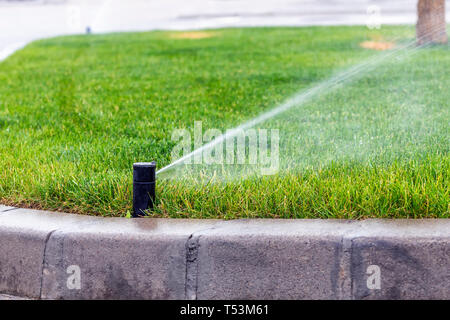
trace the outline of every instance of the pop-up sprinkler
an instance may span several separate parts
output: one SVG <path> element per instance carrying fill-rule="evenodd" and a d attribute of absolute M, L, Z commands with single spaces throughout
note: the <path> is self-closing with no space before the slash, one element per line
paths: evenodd
<path fill-rule="evenodd" d="M 133 217 L 145 216 L 145 210 L 152 210 L 154 206 L 155 196 L 156 167 L 156 162 L 141 162 L 139 163 L 134 163 L 133 166 Z"/>

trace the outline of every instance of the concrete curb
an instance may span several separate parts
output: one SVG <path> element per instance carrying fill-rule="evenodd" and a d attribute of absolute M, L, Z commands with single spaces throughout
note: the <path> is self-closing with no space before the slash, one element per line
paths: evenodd
<path fill-rule="evenodd" d="M 0 206 L 0 294 L 37 299 L 450 299 L 450 220 L 373 220 L 357 221 L 335 220 L 235 220 L 231 221 L 207 220 L 102 218 L 15 208 Z"/>

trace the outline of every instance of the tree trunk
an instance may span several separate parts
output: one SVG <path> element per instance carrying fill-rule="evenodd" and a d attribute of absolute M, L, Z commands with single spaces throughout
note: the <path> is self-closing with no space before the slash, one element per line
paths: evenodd
<path fill-rule="evenodd" d="M 417 45 L 432 43 L 446 43 L 447 41 L 445 13 L 445 0 L 419 0 L 417 8 L 418 12 L 418 18 L 416 28 Z"/>

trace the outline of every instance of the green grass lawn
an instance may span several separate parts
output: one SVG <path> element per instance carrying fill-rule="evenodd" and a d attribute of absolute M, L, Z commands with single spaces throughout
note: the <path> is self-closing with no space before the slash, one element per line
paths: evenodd
<path fill-rule="evenodd" d="M 364 27 L 316 27 L 312 28 L 259 28 L 216 30 L 205 32 L 210 37 L 190 38 L 189 33 L 157 32 L 60 37 L 32 43 L 0 64 L 0 203 L 107 216 L 124 216 L 131 210 L 133 162 L 157 160 L 159 168 L 169 164 L 171 151 L 175 144 L 170 137 L 175 128 L 192 128 L 195 120 L 201 120 L 204 128 L 231 128 L 277 105 L 293 94 L 374 55 L 374 51 L 359 47 L 362 41 L 397 38 L 404 41 L 413 39 L 413 27 L 384 27 L 380 30 L 369 30 Z M 313 218 L 349 218 L 382 217 L 403 218 L 450 217 L 449 170 L 450 51 L 448 46 L 434 46 L 402 60 L 389 60 L 373 72 L 342 88 L 324 95 L 260 126 L 268 128 L 280 128 L 282 160 L 280 173 L 271 176 L 248 177 L 207 184 L 187 184 L 180 179 L 159 180 L 157 186 L 157 206 L 152 215 L 159 217 L 230 218 L 252 217 Z"/>

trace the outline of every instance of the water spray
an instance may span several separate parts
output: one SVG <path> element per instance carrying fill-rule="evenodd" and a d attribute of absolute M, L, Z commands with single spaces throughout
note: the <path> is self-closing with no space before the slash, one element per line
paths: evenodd
<path fill-rule="evenodd" d="M 309 101 L 323 92 L 328 92 L 346 83 L 354 81 L 360 76 L 373 70 L 381 63 L 389 59 L 398 58 L 404 55 L 411 55 L 416 52 L 421 48 L 426 47 L 430 43 L 424 43 L 417 46 L 416 41 L 411 41 L 391 51 L 377 55 L 356 65 L 342 71 L 306 89 L 303 89 L 275 107 L 236 127 L 217 137 L 208 143 L 202 146 L 174 161 L 168 165 L 155 172 L 159 175 L 173 168 L 183 164 L 188 160 L 212 148 L 228 139 L 232 139 L 238 135 L 242 130 L 246 130 L 275 117 Z M 437 31 L 433 29 L 422 37 L 424 37 Z"/>
<path fill-rule="evenodd" d="M 145 210 L 153 210 L 155 199 L 156 166 L 156 162 L 141 162 L 133 164 L 133 211 L 132 216 L 135 217 L 145 216 Z"/>

